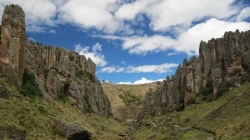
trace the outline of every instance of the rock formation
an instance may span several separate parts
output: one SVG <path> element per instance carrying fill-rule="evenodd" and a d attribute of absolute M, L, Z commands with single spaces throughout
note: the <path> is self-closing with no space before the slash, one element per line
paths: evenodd
<path fill-rule="evenodd" d="M 100 114 L 105 114 L 107 115 L 112 114 L 111 110 L 111 106 L 109 100 L 106 95 L 103 91 L 100 81 L 96 78 L 95 73 L 96 68 L 95 63 L 90 59 L 86 59 L 84 55 L 80 55 L 75 52 L 70 51 L 63 48 L 59 48 L 51 46 L 27 45 L 25 52 L 25 58 L 26 66 L 28 70 L 34 72 L 39 78 L 39 82 L 43 85 L 39 91 L 44 91 L 43 95 L 49 93 L 50 96 L 57 98 L 62 94 L 69 96 L 70 102 L 78 107 L 83 111 L 94 112 Z"/>
<path fill-rule="evenodd" d="M 161 86 L 155 91 L 150 90 L 146 93 L 144 105 L 140 117 L 151 116 L 163 114 L 169 111 L 180 110 L 193 101 L 199 91 L 200 91 L 205 87 L 211 85 L 212 92 L 214 97 L 219 96 L 226 90 L 230 87 L 240 84 L 249 78 L 250 66 L 250 31 L 242 32 L 240 33 L 238 29 L 234 32 L 227 32 L 224 34 L 224 38 L 212 39 L 207 42 L 201 41 L 200 46 L 199 53 L 198 57 L 192 57 L 189 62 L 186 58 L 183 62 L 183 66 L 179 65 L 177 69 L 175 74 L 171 78 L 168 76 Z"/>
<path fill-rule="evenodd" d="M 1 64 L 0 72 L 4 75 L 5 75 L 7 79 L 15 85 L 21 85 L 23 80 L 22 80 L 24 69 L 24 57 L 25 35 L 25 29 L 26 25 L 25 20 L 25 15 L 22 9 L 22 8 L 17 5 L 8 5 L 7 7 L 6 5 L 2 18 L 1 32 L 0 59 L 0 66 Z"/>
<path fill-rule="evenodd" d="M 55 99 L 65 98 L 65 97 L 69 99 L 71 104 L 76 106 L 85 112 L 94 112 L 98 114 L 112 115 L 110 101 L 104 93 L 100 82 L 95 75 L 96 65 L 91 59 L 87 59 L 83 56 L 71 51 L 65 49 L 51 46 L 32 45 L 24 41 L 26 37 L 25 32 L 25 16 L 23 10 L 17 5 L 7 5 L 4 10 L 1 28 L 0 65 L 0 74 L 8 79 L 8 81 L 17 86 L 23 85 L 23 77 L 25 80 L 25 72 L 30 73 L 34 75 L 34 84 L 40 90 L 46 100 L 49 96 Z"/>

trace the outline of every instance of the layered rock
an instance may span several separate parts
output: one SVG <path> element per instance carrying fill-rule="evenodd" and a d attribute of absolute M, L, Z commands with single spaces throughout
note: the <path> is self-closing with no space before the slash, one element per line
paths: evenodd
<path fill-rule="evenodd" d="M 25 19 L 25 15 L 22 9 L 22 8 L 17 5 L 7 5 L 4 10 L 4 12 L 2 18 L 1 32 L 0 59 L 1 66 L 0 71 L 3 75 L 5 75 L 7 79 L 15 85 L 21 85 L 23 80 L 22 80 L 24 69 L 24 57 L 25 35 L 25 26 L 26 28 Z M 15 73 L 10 73 L 10 71 Z M 6 69 L 4 68 L 9 67 Z"/>
<path fill-rule="evenodd" d="M 161 86 L 155 91 L 149 90 L 146 95 L 144 105 L 140 117 L 158 115 L 166 113 L 168 111 L 178 110 L 182 109 L 189 104 L 200 90 L 211 83 L 213 95 L 217 96 L 223 93 L 223 90 L 233 86 L 238 85 L 245 81 L 249 77 L 250 67 L 250 31 L 242 32 L 240 33 L 238 29 L 234 32 L 226 32 L 223 38 L 214 39 L 214 38 L 206 42 L 201 41 L 200 46 L 199 53 L 198 57 L 193 57 L 189 61 L 185 59 L 182 66 L 178 66 L 175 75 L 166 78 Z"/>

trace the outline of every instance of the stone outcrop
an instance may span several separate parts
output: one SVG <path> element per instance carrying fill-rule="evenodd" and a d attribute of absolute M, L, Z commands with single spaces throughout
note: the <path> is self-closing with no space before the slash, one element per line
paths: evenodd
<path fill-rule="evenodd" d="M 95 73 L 95 63 L 91 59 L 87 59 L 82 55 L 77 54 L 79 53 L 74 52 L 61 48 L 50 46 L 27 45 L 25 52 L 25 60 L 27 69 L 32 70 L 33 73 L 39 77 L 40 81 L 44 86 L 46 96 L 49 95 L 55 98 L 58 98 L 63 94 L 69 97 L 71 104 L 75 105 L 81 109 L 82 111 L 93 112 L 100 114 L 104 114 L 108 115 L 113 113 L 111 111 L 111 106 L 109 100 L 106 95 L 103 91 L 100 81 L 96 78 Z M 40 89 L 41 92 L 44 89 Z"/>
<path fill-rule="evenodd" d="M 226 32 L 223 38 L 214 39 L 214 38 L 206 42 L 201 41 L 200 45 L 199 54 L 197 57 L 192 57 L 189 62 L 186 58 L 183 62 L 183 66 L 179 65 L 177 69 L 175 74 L 170 78 L 169 76 L 164 80 L 162 85 L 155 91 L 149 90 L 146 95 L 144 105 L 140 117 L 151 116 L 163 114 L 169 111 L 181 110 L 191 102 L 192 102 L 199 91 L 206 86 L 211 85 L 212 91 L 214 97 L 219 96 L 227 89 L 235 85 L 239 85 L 243 82 L 249 78 L 250 70 L 250 31 L 242 32 L 240 33 L 238 29 L 234 32 Z"/>
<path fill-rule="evenodd" d="M 96 65 L 91 59 L 87 59 L 83 56 L 71 51 L 65 49 L 52 46 L 31 45 L 31 43 L 26 43 L 25 26 L 25 16 L 23 10 L 17 5 L 6 5 L 3 15 L 1 28 L 0 57 L 0 75 L 4 76 L 8 81 L 16 86 L 21 86 L 23 83 L 23 77 L 25 77 L 24 71 L 34 75 L 34 83 L 31 83 L 36 86 L 36 88 L 40 90 L 45 100 L 50 97 L 55 99 L 64 100 L 65 98 L 69 99 L 71 104 L 76 106 L 84 112 L 94 112 L 98 114 L 108 115 L 112 114 L 110 102 L 106 95 L 104 93 L 100 82 L 95 75 Z"/>
<path fill-rule="evenodd" d="M 6 78 L 10 80 L 14 85 L 21 85 L 23 80 L 22 80 L 24 69 L 24 57 L 25 35 L 25 29 L 26 25 L 25 20 L 25 15 L 22 9 L 22 8 L 17 5 L 7 5 L 5 8 L 2 18 L 1 33 L 0 59 L 1 67 L 0 72 L 4 75 L 6 75 Z M 8 65 L 8 69 L 3 69 L 4 65 Z M 9 69 L 10 71 L 16 73 L 12 75 L 9 71 L 8 71 Z"/>
<path fill-rule="evenodd" d="M 92 135 L 88 130 L 87 128 L 86 128 L 78 122 L 76 121 L 66 124 L 61 122 L 57 120 L 53 120 L 54 125 L 58 128 L 56 129 L 58 129 L 63 132 L 68 139 L 69 140 L 91 140 Z"/>

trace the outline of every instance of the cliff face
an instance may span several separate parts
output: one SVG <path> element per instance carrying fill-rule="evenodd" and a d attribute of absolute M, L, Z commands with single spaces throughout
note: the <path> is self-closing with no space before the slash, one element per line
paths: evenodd
<path fill-rule="evenodd" d="M 199 53 L 198 57 L 194 57 L 189 60 L 191 61 L 184 60 L 182 67 L 180 64 L 178 67 L 175 74 L 171 78 L 168 76 L 161 86 L 155 91 L 149 90 L 146 95 L 144 105 L 141 113 L 139 117 L 152 116 L 163 114 L 169 111 L 180 110 L 193 101 L 199 91 L 201 91 L 205 87 L 211 85 L 212 92 L 214 97 L 219 96 L 226 90 L 231 87 L 240 84 L 249 78 L 250 70 L 250 31 L 242 32 L 241 33 L 237 30 L 234 32 L 226 32 L 223 38 L 214 39 L 214 38 L 206 42 L 201 41 Z"/>
<path fill-rule="evenodd" d="M 95 73 L 96 65 L 91 59 L 87 59 L 83 56 L 71 51 L 61 48 L 51 46 L 47 46 L 27 45 L 25 52 L 25 58 L 26 66 L 28 70 L 34 72 L 38 77 L 38 83 L 42 84 L 40 91 L 44 91 L 43 94 L 45 97 L 49 95 L 55 98 L 62 96 L 59 94 L 64 94 L 69 97 L 71 104 L 73 104 L 80 108 L 83 111 L 92 111 L 99 114 L 104 114 L 108 115 L 112 114 L 111 110 L 111 106 L 109 100 L 103 91 L 100 81 L 96 78 Z"/>
<path fill-rule="evenodd" d="M 56 47 L 50 46 L 44 46 L 25 44 L 25 18 L 23 10 L 17 5 L 7 5 L 4 11 L 1 29 L 0 60 L 0 74 L 6 77 L 8 81 L 17 86 L 23 85 L 23 77 L 25 72 L 34 74 L 35 84 L 42 94 L 45 100 L 50 96 L 56 99 L 66 97 L 69 99 L 71 104 L 76 106 L 84 112 L 94 112 L 98 114 L 112 115 L 110 101 L 104 93 L 100 82 L 95 75 L 96 65 L 91 59 L 87 59 L 83 56 L 71 51 Z"/>

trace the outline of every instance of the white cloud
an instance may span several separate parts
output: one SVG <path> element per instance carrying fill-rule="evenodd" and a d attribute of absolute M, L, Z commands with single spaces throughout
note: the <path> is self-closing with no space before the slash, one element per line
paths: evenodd
<path fill-rule="evenodd" d="M 129 82 L 120 82 L 116 83 L 119 84 L 130 85 L 134 84 L 132 83 L 128 81 Z"/>
<path fill-rule="evenodd" d="M 245 7 L 247 8 L 242 9 L 237 17 L 236 21 L 244 21 L 242 20 L 246 19 L 250 17 L 250 7 Z"/>
<path fill-rule="evenodd" d="M 70 23 L 74 23 L 86 29 L 91 28 L 95 28 L 99 30 L 103 30 L 106 32 L 110 32 L 110 33 L 114 32 L 119 29 L 119 25 L 120 25 L 117 20 L 116 21 L 112 13 L 116 8 L 116 6 L 117 0 L 102 0 L 104 1 L 96 0 L 69 0 L 64 4 L 60 10 L 60 14 L 59 15 L 61 20 L 66 21 Z"/>
<path fill-rule="evenodd" d="M 155 65 L 150 65 L 134 66 L 123 67 L 117 66 L 113 66 L 105 67 L 101 68 L 101 72 L 106 73 L 122 73 L 120 72 L 129 73 L 166 73 L 171 71 L 171 69 L 178 66 L 178 64 L 170 63 L 163 63 L 165 64 Z"/>
<path fill-rule="evenodd" d="M 225 31 L 234 31 L 237 29 L 239 29 L 241 31 L 245 31 L 250 29 L 250 23 L 244 22 L 227 22 L 222 20 L 218 20 L 214 18 L 213 18 L 204 23 L 198 24 L 195 26 L 189 29 L 185 32 L 180 35 L 177 41 L 178 42 L 174 48 L 177 52 L 184 52 L 190 55 L 194 54 L 198 54 L 199 50 L 199 44 L 201 40 L 206 41 L 210 40 L 212 38 L 218 38 L 223 37 Z"/>
<path fill-rule="evenodd" d="M 135 81 L 134 84 L 141 84 L 150 83 L 158 81 L 163 81 L 163 79 L 153 80 L 149 80 L 143 77 L 142 78 L 142 79 Z"/>
<path fill-rule="evenodd" d="M 115 36 L 92 36 L 95 37 L 99 37 L 107 39 L 118 40 L 124 41 L 123 42 L 123 46 L 121 47 L 125 50 L 128 50 L 130 54 L 142 54 L 144 55 L 150 52 L 156 53 L 160 51 L 161 51 L 171 50 L 175 52 L 167 54 L 170 56 L 176 54 L 180 52 L 183 52 L 189 55 L 198 55 L 199 46 L 200 40 L 207 41 L 213 38 L 218 38 L 223 37 L 224 33 L 227 31 L 236 31 L 234 30 L 238 29 L 241 31 L 246 31 L 250 29 L 250 23 L 246 22 L 228 22 L 223 20 L 219 20 L 214 18 L 212 18 L 207 21 L 203 23 L 198 24 L 188 29 L 184 32 L 183 32 L 175 39 L 170 36 L 157 35 L 140 37 L 140 36 L 123 37 Z"/>
<path fill-rule="evenodd" d="M 90 47 L 86 46 L 83 46 L 83 48 L 80 44 L 76 44 L 75 47 L 75 51 L 79 53 L 80 55 L 84 55 L 87 58 L 91 58 L 94 63 L 98 66 L 102 67 L 106 65 L 107 64 L 107 60 L 106 62 L 104 55 L 100 52 L 102 51 L 101 46 L 98 42 L 97 44 L 95 44 L 92 48 L 92 52 L 90 51 Z"/>
<path fill-rule="evenodd" d="M 101 68 L 101 72 L 102 72 L 105 73 L 103 72 L 108 73 L 117 73 L 124 72 L 125 68 L 117 66 L 108 66 L 110 67 L 105 67 Z"/>
<path fill-rule="evenodd" d="M 123 39 L 125 40 L 123 44 L 123 49 L 128 50 L 129 50 L 129 53 L 134 54 L 145 54 L 149 52 L 157 52 L 166 50 L 171 49 L 172 49 L 174 45 L 175 47 L 176 41 L 170 37 L 166 36 L 156 35 L 154 35 L 150 37 L 149 36 L 139 37 L 140 36 L 135 36 L 128 39 Z"/>
<path fill-rule="evenodd" d="M 138 67 L 131 66 L 127 67 L 127 72 L 130 73 L 149 73 L 147 72 L 163 73 L 164 73 L 172 71 L 170 69 L 178 66 L 177 64 L 169 63 L 164 63 L 166 64 L 156 65 L 150 65 L 136 66 Z"/>
<path fill-rule="evenodd" d="M 235 14 L 239 11 L 240 7 L 233 6 L 232 3 L 236 0 L 224 0 L 220 1 L 216 0 L 177 0 L 179 1 L 173 0 L 162 0 L 161 2 L 153 4 L 145 9 L 146 14 L 147 14 L 150 19 L 151 23 L 151 28 L 156 31 L 158 31 L 167 30 L 170 26 L 183 25 L 191 25 L 192 21 L 200 20 L 201 19 L 205 17 L 214 17 L 218 18 L 223 19 L 227 18 Z"/>
<path fill-rule="evenodd" d="M 171 52 L 167 54 L 167 56 L 171 56 L 179 54 L 178 52 Z"/>
<path fill-rule="evenodd" d="M 234 5 L 235 0 L 177 0 L 136 0 L 129 3 L 125 0 L 51 0 L 23 0 L 25 1 L 17 0 L 0 0 L 0 12 L 2 13 L 5 5 L 14 3 L 20 5 L 26 13 L 27 31 L 32 32 L 46 32 L 50 30 L 50 27 L 56 26 L 59 24 L 65 24 L 70 23 L 79 26 L 84 29 L 96 29 L 104 33 L 114 34 L 118 32 L 124 34 L 133 34 L 137 33 L 137 29 L 132 28 L 131 24 L 139 22 L 144 24 L 149 22 L 150 26 L 153 31 L 161 31 L 159 32 L 169 31 L 169 28 L 174 31 L 173 27 L 183 28 L 190 27 L 192 22 L 208 17 L 226 20 L 230 18 L 237 21 L 241 21 L 249 17 L 249 6 L 243 9 L 241 5 Z M 145 19 L 141 18 L 145 15 L 149 21 L 145 22 Z M 125 20 L 128 20 L 132 22 L 126 22 Z M 177 29 L 181 31 L 184 29 Z M 238 19 L 231 18 L 233 17 Z"/>
<path fill-rule="evenodd" d="M 133 3 L 130 3 L 124 4 L 116 11 L 115 16 L 121 19 L 133 20 L 139 13 L 143 12 L 143 11 L 146 7 L 147 6 L 151 3 L 153 3 L 153 1 L 149 0 L 138 0 Z M 155 0 L 154 2 L 156 2 Z"/>
<path fill-rule="evenodd" d="M 137 85 L 141 84 L 152 83 L 158 81 L 162 81 L 165 79 L 151 80 L 143 77 L 139 80 L 137 80 L 134 82 L 133 83 L 129 81 L 127 82 L 119 82 L 116 84 L 120 84 L 133 85 Z"/>

